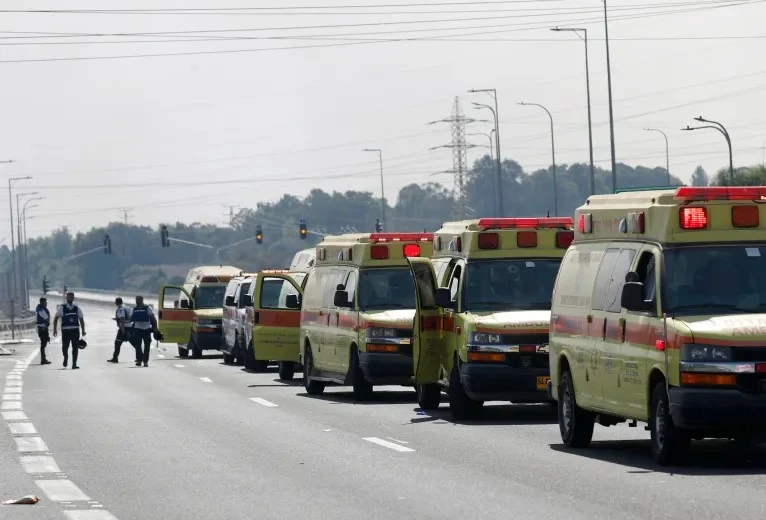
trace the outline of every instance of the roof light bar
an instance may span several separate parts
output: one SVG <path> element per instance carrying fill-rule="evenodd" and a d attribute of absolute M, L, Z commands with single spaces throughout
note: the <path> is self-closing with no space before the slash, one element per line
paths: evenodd
<path fill-rule="evenodd" d="M 492 229 L 511 229 L 522 228 L 533 229 L 556 228 L 570 228 L 574 225 L 572 218 L 566 217 L 544 217 L 540 218 L 483 218 L 479 220 L 478 226 L 481 230 Z"/>
<path fill-rule="evenodd" d="M 370 241 L 374 243 L 379 242 L 397 242 L 408 241 L 429 242 L 433 242 L 433 234 L 427 233 L 372 233 L 369 237 Z"/>
<path fill-rule="evenodd" d="M 766 200 L 766 186 L 740 186 L 738 187 L 682 187 L 677 189 L 674 198 L 678 200 L 691 201 L 730 200 Z"/>

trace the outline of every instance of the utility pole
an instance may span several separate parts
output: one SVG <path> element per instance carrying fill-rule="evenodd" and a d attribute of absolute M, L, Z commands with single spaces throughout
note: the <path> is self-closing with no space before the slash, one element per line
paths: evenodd
<path fill-rule="evenodd" d="M 454 196 L 458 203 L 458 218 L 462 220 L 466 214 L 467 201 L 465 184 L 468 170 L 467 161 L 467 149 L 475 147 L 474 145 L 466 143 L 466 124 L 482 121 L 468 118 L 464 114 L 460 104 L 459 97 L 455 97 L 451 116 L 444 119 L 430 122 L 429 124 L 442 123 L 450 123 L 451 127 L 452 140 L 450 144 L 433 147 L 429 150 L 440 148 L 448 148 L 452 150 L 453 162 L 453 168 L 444 172 L 453 174 L 453 190 Z"/>
<path fill-rule="evenodd" d="M 234 222 L 235 212 L 234 214 L 235 209 L 239 209 L 237 205 L 225 205 L 223 206 L 229 209 L 228 215 L 229 219 L 229 227 L 234 227 Z"/>
<path fill-rule="evenodd" d="M 486 108 L 493 112 L 494 118 L 495 143 L 496 147 L 496 168 L 497 196 L 498 212 L 497 217 L 504 217 L 503 191 L 502 172 L 502 158 L 500 149 L 499 126 L 499 113 L 497 92 L 496 89 L 470 89 L 468 93 L 480 93 L 482 92 L 491 94 L 494 100 L 494 109 L 490 106 L 477 103 L 472 104 L 477 108 Z"/>
<path fill-rule="evenodd" d="M 603 0 L 604 6 L 605 39 L 606 45 L 607 76 L 608 78 L 608 94 L 609 110 L 610 132 L 611 156 L 612 178 L 612 184 L 613 192 L 615 192 L 617 188 L 616 167 L 616 157 L 615 146 L 614 125 L 613 112 L 612 89 L 611 74 L 609 45 L 607 7 L 607 0 Z"/>
<path fill-rule="evenodd" d="M 126 226 L 129 224 L 129 215 L 128 213 L 132 210 L 129 208 L 120 208 L 119 211 L 123 213 L 123 221 Z"/>
<path fill-rule="evenodd" d="M 383 229 L 387 231 L 388 230 L 386 220 L 386 205 L 384 191 L 383 161 L 382 158 L 382 149 L 374 149 L 366 148 L 361 151 L 366 152 L 374 152 L 378 153 L 379 157 L 380 180 L 381 186 L 381 199 L 382 221 Z"/>

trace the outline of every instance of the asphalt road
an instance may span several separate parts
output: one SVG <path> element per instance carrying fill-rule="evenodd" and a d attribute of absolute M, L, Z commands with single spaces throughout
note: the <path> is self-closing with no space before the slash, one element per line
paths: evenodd
<path fill-rule="evenodd" d="M 283 519 L 291 515 L 303 519 L 580 519 L 721 518 L 760 519 L 766 517 L 766 451 L 758 447 L 743 453 L 727 442 L 696 443 L 691 464 L 668 472 L 653 465 L 644 428 L 597 428 L 593 448 L 573 453 L 561 446 L 554 411 L 548 407 L 488 404 L 482 421 L 454 423 L 445 409 L 429 415 L 418 409 L 412 389 L 394 387 L 377 388 L 373 403 L 355 404 L 347 388 L 330 388 L 322 398 L 307 397 L 298 378 L 290 385 L 279 382 L 275 371 L 258 374 L 225 364 L 212 353 L 201 360 L 178 360 L 174 346 L 153 349 L 149 368 L 134 367 L 132 348 L 124 349 L 118 365 L 108 364 L 114 331 L 110 307 L 84 303 L 89 345 L 80 355 L 80 370 L 62 369 L 60 345 L 51 346 L 53 365 L 24 364 L 34 353 L 32 346 L 17 346 L 14 356 L 0 356 L 0 371 L 4 379 L 3 412 L 15 412 L 0 423 L 0 500 L 35 494 L 42 498 L 38 505 L 0 506 L 0 518 L 97 520 L 202 519 Z"/>

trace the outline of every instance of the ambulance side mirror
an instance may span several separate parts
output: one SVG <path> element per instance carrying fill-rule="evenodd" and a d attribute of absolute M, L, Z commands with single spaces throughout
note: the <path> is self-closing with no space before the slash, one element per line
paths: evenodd
<path fill-rule="evenodd" d="M 252 306 L 252 296 L 248 294 L 246 294 L 240 296 L 240 303 L 241 307 L 248 307 Z"/>
<path fill-rule="evenodd" d="M 286 294 L 285 306 L 289 309 L 300 309 L 300 303 L 298 295 L 294 294 Z"/>
<path fill-rule="evenodd" d="M 437 288 L 435 295 L 435 302 L 438 307 L 442 308 L 451 309 L 455 309 L 455 302 L 452 301 L 451 296 L 451 292 L 449 288 Z"/>
<path fill-rule="evenodd" d="M 225 302 L 224 305 L 227 306 L 234 306 L 235 302 L 234 301 L 234 296 L 228 296 L 225 298 Z"/>
<path fill-rule="evenodd" d="M 626 282 L 623 287 L 621 298 L 621 303 L 622 307 L 630 311 L 645 311 L 649 310 L 649 305 L 643 300 L 644 290 L 644 285 L 640 282 Z"/>
<path fill-rule="evenodd" d="M 342 308 L 350 308 L 351 304 L 348 300 L 348 292 L 344 290 L 336 290 L 334 297 L 334 303 L 335 307 Z"/>
<path fill-rule="evenodd" d="M 188 309 L 190 308 L 189 301 L 187 300 L 182 300 L 180 303 L 180 308 L 183 309 Z"/>

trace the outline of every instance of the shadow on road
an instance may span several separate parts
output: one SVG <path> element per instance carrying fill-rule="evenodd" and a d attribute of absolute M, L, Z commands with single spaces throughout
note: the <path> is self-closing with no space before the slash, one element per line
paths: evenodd
<path fill-rule="evenodd" d="M 423 410 L 419 408 L 413 409 L 419 416 L 410 420 L 411 424 L 441 421 L 445 423 L 467 425 L 540 425 L 557 424 L 557 409 L 544 404 L 520 405 L 495 405 L 491 404 L 485 405 L 476 417 L 469 420 L 456 420 L 449 409 L 448 398 L 443 395 L 440 407 L 435 410 Z"/>
<path fill-rule="evenodd" d="M 304 392 L 297 394 L 298 396 L 331 402 L 337 404 L 376 405 L 410 403 L 416 400 L 416 393 L 412 390 L 407 391 L 374 391 L 369 400 L 361 401 L 355 401 L 352 391 L 330 392 L 326 392 L 321 395 L 310 395 Z M 328 385 L 328 389 L 334 388 Z"/>
<path fill-rule="evenodd" d="M 660 473 L 693 476 L 729 475 L 762 475 L 766 470 L 766 448 L 763 444 L 741 447 L 730 441 L 718 440 L 693 441 L 687 461 L 684 465 L 669 467 L 662 467 L 655 464 L 652 459 L 649 439 L 641 440 L 601 441 L 593 442 L 589 448 L 580 450 L 571 449 L 561 444 L 550 445 L 553 450 L 571 455 L 604 461 L 629 467 L 626 473 Z"/>
<path fill-rule="evenodd" d="M 273 382 L 275 384 L 254 384 L 248 385 L 248 388 L 278 387 L 298 387 L 303 386 L 303 379 L 298 379 L 286 380 L 274 379 Z"/>

